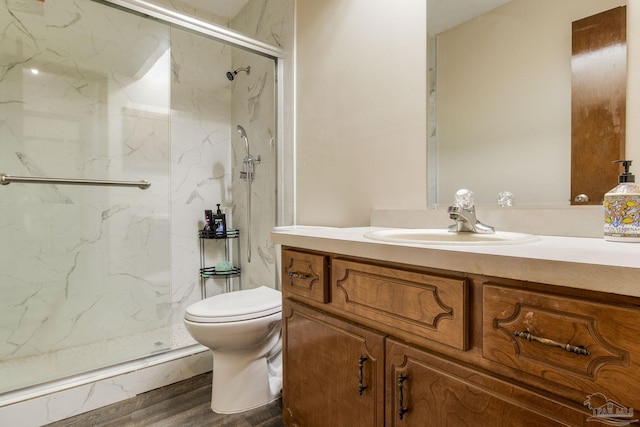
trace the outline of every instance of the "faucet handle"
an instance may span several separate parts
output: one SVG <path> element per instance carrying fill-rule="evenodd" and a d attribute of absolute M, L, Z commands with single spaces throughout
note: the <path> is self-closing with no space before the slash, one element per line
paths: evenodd
<path fill-rule="evenodd" d="M 474 193 L 467 189 L 459 189 L 455 194 L 455 198 L 454 205 L 463 209 L 470 211 L 474 209 L 475 202 L 474 199 Z"/>
<path fill-rule="evenodd" d="M 511 192 L 507 191 L 503 191 L 499 193 L 498 194 L 497 199 L 497 203 L 499 207 L 512 207 L 514 204 L 514 196 Z"/>

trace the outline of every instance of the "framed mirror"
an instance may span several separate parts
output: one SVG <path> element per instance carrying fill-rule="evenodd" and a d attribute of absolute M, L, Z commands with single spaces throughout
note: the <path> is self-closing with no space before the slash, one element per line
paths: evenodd
<path fill-rule="evenodd" d="M 607 10 L 626 5 L 628 0 L 482 0 L 428 0 L 429 70 L 429 129 L 428 154 L 429 204 L 450 204 L 457 189 L 468 188 L 474 192 L 477 205 L 495 205 L 498 192 L 508 191 L 514 194 L 516 206 L 568 206 L 571 200 L 572 82 L 572 23 Z M 617 182 L 605 182 L 606 188 L 613 188 Z M 617 172 L 616 165 L 611 165 L 612 171 Z"/>

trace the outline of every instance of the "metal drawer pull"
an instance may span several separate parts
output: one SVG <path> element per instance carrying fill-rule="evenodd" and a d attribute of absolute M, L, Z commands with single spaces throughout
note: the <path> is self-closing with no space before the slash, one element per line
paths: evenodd
<path fill-rule="evenodd" d="M 359 391 L 359 395 L 362 396 L 365 389 L 367 389 L 367 386 L 363 384 L 363 371 L 364 363 L 369 359 L 366 357 L 361 355 L 359 358 L 359 385 L 358 389 Z"/>
<path fill-rule="evenodd" d="M 577 346 L 570 344 L 566 344 L 558 342 L 548 339 L 534 336 L 528 332 L 524 331 L 514 331 L 514 336 L 531 341 L 536 341 L 549 346 L 558 347 L 564 349 L 565 351 L 575 353 L 581 355 L 589 356 L 590 352 L 586 348 L 582 346 Z"/>
<path fill-rule="evenodd" d="M 295 278 L 304 280 L 309 278 L 311 276 L 301 273 L 293 272 L 289 272 L 288 274 L 290 278 Z"/>
<path fill-rule="evenodd" d="M 399 419 L 402 420 L 404 416 L 409 410 L 408 408 L 404 407 L 404 383 L 409 377 L 401 373 L 398 378 L 399 401 L 398 406 L 399 406 L 398 413 Z"/>

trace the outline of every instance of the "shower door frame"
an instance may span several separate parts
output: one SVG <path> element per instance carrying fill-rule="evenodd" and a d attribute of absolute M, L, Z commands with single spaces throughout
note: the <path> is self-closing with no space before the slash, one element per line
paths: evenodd
<path fill-rule="evenodd" d="M 151 3 L 139 0 L 92 0 L 99 3 L 110 4 L 147 16 L 156 18 L 163 22 L 174 24 L 184 29 L 190 30 L 216 39 L 234 47 L 237 47 L 275 60 L 284 59 L 285 55 L 283 50 L 258 40 L 253 39 L 242 34 L 186 15 L 181 14 Z"/>

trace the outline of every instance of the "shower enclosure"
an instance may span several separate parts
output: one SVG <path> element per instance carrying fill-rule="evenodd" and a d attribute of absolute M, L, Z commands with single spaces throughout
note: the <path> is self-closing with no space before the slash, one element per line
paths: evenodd
<path fill-rule="evenodd" d="M 194 344 L 182 326 L 183 309 L 200 298 L 198 230 L 204 225 L 204 210 L 222 204 L 231 226 L 252 237 L 259 262 L 235 261 L 243 267 L 243 288 L 275 284 L 275 255 L 267 234 L 276 223 L 277 105 L 276 79 L 278 51 L 249 38 L 216 28 L 166 9 L 136 1 L 10 1 L 0 4 L 0 174 L 5 174 L 0 192 L 0 394 Z M 252 149 L 263 158 L 253 186 L 254 210 L 260 218 L 249 231 L 244 229 L 247 194 L 239 178 L 244 149 L 235 130 L 240 122 L 252 137 Z M 251 1 L 236 18 L 238 27 L 249 25 L 264 1 Z M 225 72 L 250 65 L 252 74 L 241 73 L 228 81 Z M 223 292 L 224 286 L 213 281 L 207 284 L 210 294 Z M 143 179 L 151 184 L 145 189 L 135 185 Z M 49 178 L 71 179 L 72 186 Z M 45 179 L 37 184 L 19 177 Z M 213 247 L 206 256 L 220 256 Z"/>

